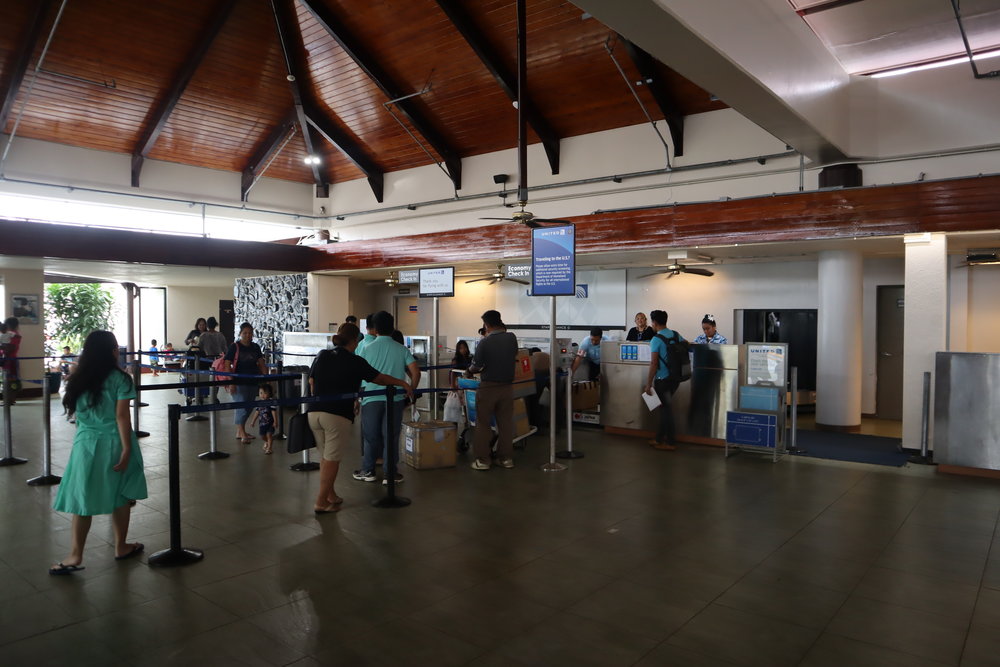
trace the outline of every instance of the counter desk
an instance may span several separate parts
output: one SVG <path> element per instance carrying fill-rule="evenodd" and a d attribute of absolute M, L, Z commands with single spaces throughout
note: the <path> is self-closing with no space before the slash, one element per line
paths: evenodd
<path fill-rule="evenodd" d="M 678 441 L 724 446 L 727 411 L 736 409 L 738 402 L 739 370 L 739 345 L 692 345 L 692 378 L 688 381 L 681 383 L 672 400 Z M 653 438 L 659 422 L 658 409 L 650 413 L 641 396 L 646 383 L 651 355 L 649 342 L 604 341 L 601 345 L 601 424 L 606 431 Z"/>

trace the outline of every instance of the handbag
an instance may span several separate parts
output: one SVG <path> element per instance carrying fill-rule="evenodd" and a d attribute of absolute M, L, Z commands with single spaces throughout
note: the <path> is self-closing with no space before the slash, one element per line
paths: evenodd
<path fill-rule="evenodd" d="M 286 445 L 288 454 L 293 454 L 316 446 L 315 438 L 312 430 L 309 425 L 308 420 L 307 413 L 299 413 L 293 414 L 288 423 L 288 428 Z"/>
<path fill-rule="evenodd" d="M 215 359 L 211 365 L 212 370 L 216 372 L 214 379 L 218 381 L 232 380 L 232 376 L 224 372 L 225 370 L 225 354 Z M 238 362 L 239 348 L 239 344 L 235 344 L 236 348 L 231 368 L 235 370 Z M 225 388 L 230 394 L 235 394 L 235 385 L 226 385 Z"/>

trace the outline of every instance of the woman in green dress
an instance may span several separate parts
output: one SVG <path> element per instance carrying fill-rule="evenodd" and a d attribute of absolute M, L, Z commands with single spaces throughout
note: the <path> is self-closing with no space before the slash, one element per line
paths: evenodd
<path fill-rule="evenodd" d="M 129 403 L 135 396 L 135 389 L 130 378 L 118 365 L 119 348 L 114 335 L 107 331 L 93 331 L 86 339 L 75 370 L 68 379 L 63 403 L 69 415 L 76 417 L 77 429 L 70 457 L 57 493 L 53 509 L 73 514 L 71 554 L 49 569 L 50 574 L 68 574 L 82 569 L 84 547 L 94 515 L 111 514 L 115 545 L 115 559 L 124 560 L 143 552 L 144 544 L 126 542 L 132 503 L 148 496 L 141 453 L 131 424 Z"/>

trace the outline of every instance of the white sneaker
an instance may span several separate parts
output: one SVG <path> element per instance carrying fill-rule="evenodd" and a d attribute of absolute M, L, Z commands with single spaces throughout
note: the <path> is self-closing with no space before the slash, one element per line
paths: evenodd
<path fill-rule="evenodd" d="M 472 462 L 471 467 L 476 470 L 490 470 L 490 464 L 488 460 L 477 458 Z"/>
<path fill-rule="evenodd" d="M 512 458 L 503 458 L 498 460 L 498 464 L 504 468 L 509 469 L 514 468 L 514 462 Z"/>

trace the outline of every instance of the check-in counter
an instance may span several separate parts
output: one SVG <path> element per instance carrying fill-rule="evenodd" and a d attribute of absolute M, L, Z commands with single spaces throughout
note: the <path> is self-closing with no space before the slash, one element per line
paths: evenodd
<path fill-rule="evenodd" d="M 739 345 L 692 345 L 692 380 L 681 383 L 672 400 L 677 436 L 682 441 L 721 445 L 725 441 L 726 413 L 736 408 L 738 400 L 738 379 Z M 640 396 L 646 383 L 651 355 L 649 343 L 604 341 L 601 348 L 602 369 L 601 390 L 601 425 L 608 429 L 644 435 L 654 434 L 659 424 L 659 410 L 650 412 Z"/>
<path fill-rule="evenodd" d="M 1000 418 L 996 409 L 1000 402 L 1000 354 L 939 352 L 936 356 L 935 375 L 933 448 L 935 460 L 940 471 L 1000 477 Z"/>

